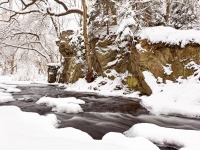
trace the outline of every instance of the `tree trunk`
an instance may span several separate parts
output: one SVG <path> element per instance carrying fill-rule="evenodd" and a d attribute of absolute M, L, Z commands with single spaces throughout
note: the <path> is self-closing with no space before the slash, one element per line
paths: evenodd
<path fill-rule="evenodd" d="M 168 0 L 166 6 L 167 4 L 166 8 L 166 12 L 165 21 L 166 26 L 168 22 L 170 17 L 170 12 L 171 2 Z"/>
<path fill-rule="evenodd" d="M 92 67 L 91 61 L 90 48 L 88 37 L 87 32 L 87 7 L 85 1 L 86 0 L 82 0 L 83 12 L 83 32 L 85 44 L 86 50 L 86 62 L 87 60 L 88 69 L 86 74 L 86 78 L 87 82 L 91 82 L 95 79 L 94 78 Z"/>
<path fill-rule="evenodd" d="M 14 74 L 14 70 L 15 66 L 14 67 L 15 56 L 14 58 L 15 54 L 14 52 L 11 57 L 10 67 L 11 69 L 10 73 L 13 74 Z"/>
<path fill-rule="evenodd" d="M 109 1 L 107 1 L 109 0 L 105 1 L 106 7 L 106 12 L 107 18 L 109 15 Z M 109 18 L 108 17 L 106 23 L 107 25 L 107 35 L 109 35 Z"/>

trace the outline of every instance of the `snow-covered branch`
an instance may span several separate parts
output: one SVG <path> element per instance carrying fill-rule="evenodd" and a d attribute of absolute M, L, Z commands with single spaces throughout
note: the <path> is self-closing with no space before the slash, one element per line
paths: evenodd
<path fill-rule="evenodd" d="M 21 35 L 28 34 L 26 35 L 31 35 L 35 37 L 39 40 L 40 39 L 39 35 L 34 33 L 28 32 L 17 32 L 19 33 L 14 33 L 13 36 Z"/>
<path fill-rule="evenodd" d="M 0 2 L 0 5 L 5 4 L 9 2 L 9 0 L 5 0 L 5 1 Z"/>
<path fill-rule="evenodd" d="M 59 0 L 53 0 L 56 2 L 61 5 L 62 5 L 66 12 L 67 10 L 68 12 L 68 8 L 65 4 L 65 3 Z"/>
<path fill-rule="evenodd" d="M 83 15 L 83 11 L 77 8 L 78 9 L 73 8 L 75 9 L 69 9 L 65 12 L 61 13 L 58 13 L 50 12 L 48 8 L 47 10 L 47 14 L 53 16 L 58 16 L 56 17 L 64 16 L 75 13 L 78 14 Z"/>
<path fill-rule="evenodd" d="M 39 2 L 36 0 L 29 1 L 29 3 L 27 3 L 23 0 L 20 0 L 20 1 L 22 5 L 21 9 L 18 5 L 19 9 L 18 7 L 19 10 L 13 9 L 9 7 L 9 8 L 3 5 L 4 4 L 9 4 L 9 1 L 5 1 L 1 3 L 0 4 L 0 9 L 4 10 L 5 11 L 11 12 L 11 13 L 8 20 L 3 20 L 8 22 L 17 15 L 22 15 L 34 13 L 40 13 L 42 15 L 46 14 L 47 15 L 59 17 L 61 16 L 65 16 L 71 14 L 76 14 L 83 15 L 83 11 L 81 9 L 77 8 L 73 8 L 69 9 L 65 3 L 59 0 L 54 0 L 57 4 L 62 6 L 64 9 L 64 11 L 58 12 L 54 12 L 50 2 L 46 1 L 47 2 L 40 1 L 42 2 Z M 34 7 L 35 6 L 37 7 Z"/>
<path fill-rule="evenodd" d="M 24 2 L 24 0 L 21 0 L 22 3 L 24 7 L 23 10 L 24 10 L 30 6 L 31 6 L 37 2 L 37 0 L 33 0 L 27 4 L 27 3 Z"/>
<path fill-rule="evenodd" d="M 44 55 L 38 50 L 34 48 L 26 47 L 25 47 L 22 45 L 23 46 L 19 45 L 13 45 L 5 43 L 1 43 L 5 45 L 5 47 L 11 47 L 19 49 L 30 50 L 35 51 L 36 52 L 44 58 L 45 58 L 47 62 L 49 62 L 45 55 Z"/>

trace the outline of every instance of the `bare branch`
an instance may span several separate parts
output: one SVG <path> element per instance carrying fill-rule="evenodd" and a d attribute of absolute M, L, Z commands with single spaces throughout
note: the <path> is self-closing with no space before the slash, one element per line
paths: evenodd
<path fill-rule="evenodd" d="M 49 11 L 49 9 L 47 9 L 47 14 L 51 16 L 55 16 L 58 17 L 68 15 L 74 13 L 78 14 L 83 15 L 83 11 L 79 9 L 69 9 L 65 12 L 61 13 L 54 13 Z M 43 13 L 39 10 L 22 11 L 16 11 L 2 7 L 0 5 L 0 9 L 1 8 L 7 11 L 14 13 L 14 14 L 10 16 L 9 20 L 8 20 L 5 22 L 9 22 L 12 18 L 18 14 L 22 14 L 21 15 L 25 14 L 36 13 L 41 13 L 41 14 Z M 6 20 L 0 20 L 0 21 L 4 21 Z"/>
<path fill-rule="evenodd" d="M 64 4 L 66 3 L 61 2 L 63 1 L 57 0 L 53 0 L 64 7 L 63 8 L 67 11 L 68 11 L 68 7 Z"/>
<path fill-rule="evenodd" d="M 67 9 L 69 10 L 63 13 L 60 13 L 56 14 L 58 13 L 53 13 L 48 10 L 47 11 L 48 16 L 49 15 L 58 17 L 68 15 L 74 13 L 78 14 L 83 15 L 83 11 L 82 11 L 79 9 Z"/>
<path fill-rule="evenodd" d="M 5 1 L 4 1 L 0 3 L 0 5 L 5 4 L 9 2 L 9 0 Z"/>
<path fill-rule="evenodd" d="M 11 47 L 19 49 L 31 50 L 36 52 L 46 59 L 47 63 L 48 61 L 48 60 L 45 55 L 44 55 L 39 51 L 37 49 L 26 47 L 15 45 L 11 45 L 6 43 L 2 43 L 7 47 Z"/>
<path fill-rule="evenodd" d="M 8 20 L 0 20 L 1 21 L 9 22 L 12 20 L 10 19 L 14 19 L 12 18 L 19 14 L 23 15 L 24 14 L 37 13 L 41 13 L 40 10 L 36 10 L 24 11 L 16 11 L 3 7 L 0 5 L 1 10 L 2 9 L 13 13 L 14 14 L 10 15 Z"/>
<path fill-rule="evenodd" d="M 25 7 L 22 9 L 24 10 L 30 6 L 36 3 L 37 0 L 32 0 L 32 2 L 31 2 L 28 4 L 27 4 L 22 0 L 21 1 L 22 3 Z"/>
<path fill-rule="evenodd" d="M 18 32 L 20 33 L 15 33 L 13 34 L 14 36 L 19 35 L 27 34 L 32 35 L 36 37 L 37 37 L 38 41 L 40 39 L 39 35 L 29 32 Z"/>

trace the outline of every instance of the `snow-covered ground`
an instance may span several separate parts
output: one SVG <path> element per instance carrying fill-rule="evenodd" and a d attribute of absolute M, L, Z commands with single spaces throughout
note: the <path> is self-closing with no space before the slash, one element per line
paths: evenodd
<path fill-rule="evenodd" d="M 66 149 L 73 150 L 108 150 L 135 150 L 136 147 L 139 150 L 159 150 L 159 148 L 151 142 L 145 138 L 140 137 L 132 138 L 126 138 L 123 134 L 117 133 L 110 133 L 104 136 L 102 140 L 93 140 L 88 134 L 76 129 L 72 128 L 68 128 L 56 129 L 58 121 L 55 115 L 41 116 L 35 113 L 23 112 L 18 108 L 14 106 L 0 106 L 0 118 L 1 122 L 0 127 L 0 149 L 5 150 L 47 150 L 45 149 L 52 150 L 62 150 Z"/>
<path fill-rule="evenodd" d="M 33 80 L 28 80 L 30 81 L 24 80 L 18 80 L 18 75 L 17 75 L 1 76 L 1 73 L 0 76 L 0 84 L 5 84 L 9 85 L 9 84 L 13 85 L 13 84 L 17 85 L 21 84 L 25 85 L 23 84 L 34 84 L 32 83 L 41 84 L 39 83 L 44 84 L 48 84 L 47 81 L 47 77 L 37 75 L 37 78 L 34 78 L 34 75 L 32 78 L 32 75 L 30 75 Z"/>
<path fill-rule="evenodd" d="M 70 84 L 65 85 L 66 89 L 64 90 L 68 91 L 72 91 L 87 92 L 92 92 L 97 93 L 101 95 L 114 96 L 123 96 L 138 97 L 140 92 L 136 91 L 132 92 L 128 90 L 127 86 L 122 85 L 121 82 L 122 78 L 126 76 L 123 74 L 120 75 L 116 73 L 115 75 L 115 72 L 117 71 L 113 71 L 114 73 L 112 74 L 116 77 L 115 78 L 114 80 L 111 80 L 106 77 L 105 78 L 101 77 L 96 78 L 94 82 L 90 83 L 86 83 L 88 82 L 84 79 L 80 78 L 76 83 L 72 84 L 68 83 Z"/>
<path fill-rule="evenodd" d="M 0 84 L 0 103 L 4 102 L 13 101 L 14 101 L 14 99 L 12 95 L 12 94 L 9 93 L 17 92 L 21 92 L 21 90 L 15 87 L 17 86 L 13 85 L 10 85 Z"/>

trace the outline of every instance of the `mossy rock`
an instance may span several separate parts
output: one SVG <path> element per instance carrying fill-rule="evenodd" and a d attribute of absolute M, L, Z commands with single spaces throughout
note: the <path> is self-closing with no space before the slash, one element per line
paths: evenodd
<path fill-rule="evenodd" d="M 138 80 L 133 74 L 132 76 L 128 76 L 127 78 L 127 82 L 128 86 L 130 89 L 134 89 L 138 84 Z"/>

